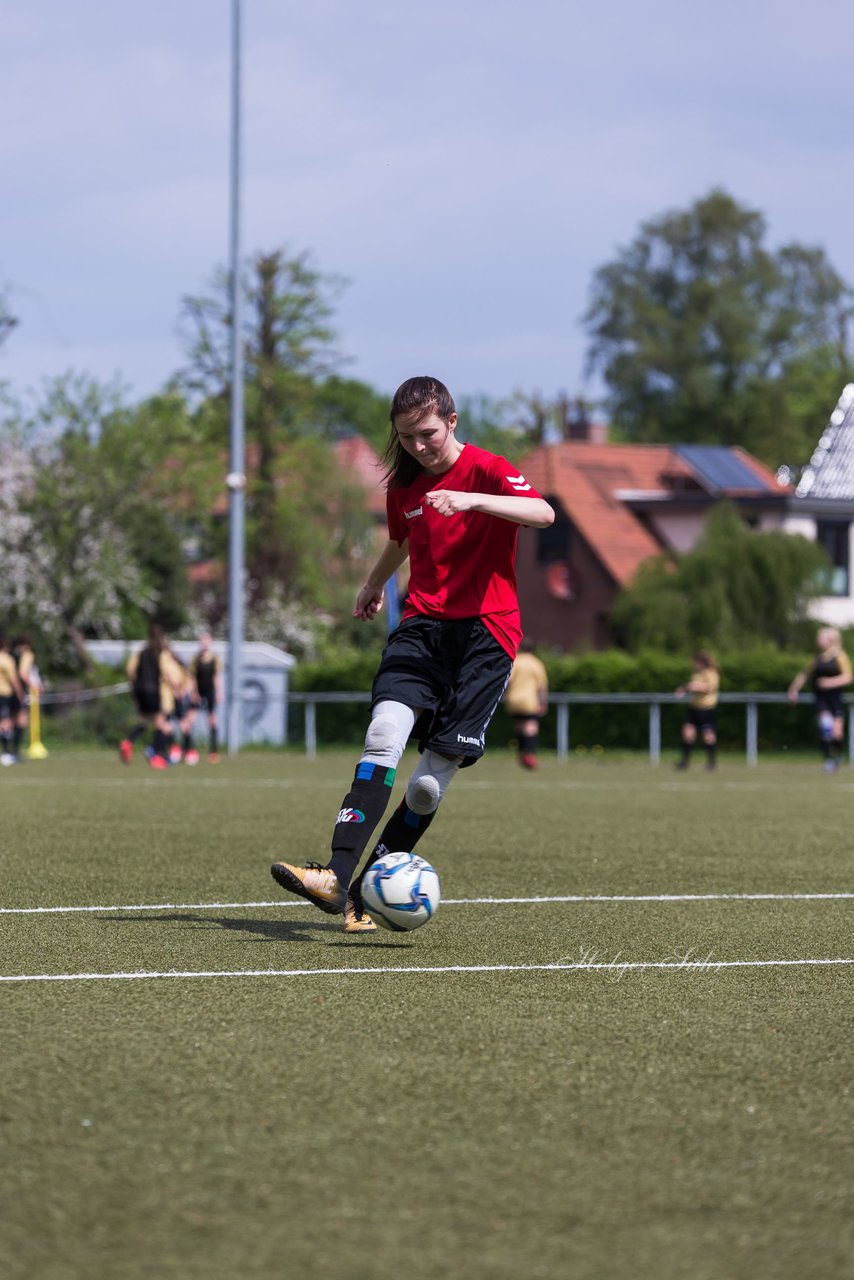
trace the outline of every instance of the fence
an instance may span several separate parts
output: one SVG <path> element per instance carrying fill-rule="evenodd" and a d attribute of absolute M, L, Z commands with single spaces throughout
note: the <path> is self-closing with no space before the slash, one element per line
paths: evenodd
<path fill-rule="evenodd" d="M 648 709 L 648 747 L 650 764 L 658 765 L 661 757 L 661 706 L 676 704 L 687 707 L 687 700 L 678 698 L 673 693 L 598 693 L 580 694 L 554 693 L 549 696 L 550 707 L 556 715 L 556 756 L 563 761 L 570 753 L 571 707 L 585 705 L 646 705 Z M 304 706 L 304 739 L 306 756 L 313 758 L 317 752 L 317 706 L 323 704 L 370 703 L 370 694 L 365 692 L 317 692 L 299 693 L 289 692 L 288 704 Z M 762 705 L 785 704 L 789 701 L 785 693 L 724 693 L 719 696 L 719 703 L 743 705 L 745 709 L 745 755 L 747 766 L 755 766 L 758 760 L 759 710 Z M 854 698 L 846 695 L 848 760 L 854 765 Z M 813 697 L 801 694 L 797 701 L 803 705 L 813 705 Z"/>

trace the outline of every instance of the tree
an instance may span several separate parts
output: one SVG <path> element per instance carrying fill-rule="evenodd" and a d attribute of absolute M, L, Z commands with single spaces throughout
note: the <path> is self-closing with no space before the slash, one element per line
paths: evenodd
<path fill-rule="evenodd" d="M 87 378 L 68 376 L 47 384 L 44 396 L 29 415 L 24 412 L 2 426 L 5 442 L 0 495 L 0 554 L 5 568 L 0 583 L 0 608 L 17 629 L 35 630 L 53 649 L 70 649 L 81 666 L 92 666 L 84 645 L 88 637 L 140 633 L 146 620 L 156 619 L 175 629 L 185 620 L 186 584 L 180 541 L 167 513 L 151 489 L 168 442 L 142 430 L 134 415 L 122 404 L 117 387 L 103 387 Z"/>
<path fill-rule="evenodd" d="M 240 284 L 245 301 L 242 339 L 246 381 L 245 410 L 249 483 L 246 495 L 250 512 L 249 567 L 255 598 L 261 598 L 274 583 L 285 579 L 292 560 L 281 539 L 279 481 L 282 445 L 317 431 L 316 380 L 329 373 L 341 359 L 334 348 L 333 299 L 343 284 L 340 278 L 322 273 L 312 266 L 308 252 L 292 254 L 283 249 L 254 255 L 245 263 Z M 184 299 L 183 318 L 190 364 L 181 376 L 185 385 L 220 403 L 224 414 L 228 402 L 231 371 L 229 361 L 232 322 L 229 273 L 221 269 L 214 276 L 214 295 Z"/>
<path fill-rule="evenodd" d="M 609 389 L 609 407 L 616 428 L 631 441 L 716 443 L 746 447 L 772 465 L 808 457 L 838 390 L 853 374 L 847 331 L 853 294 L 819 249 L 791 243 L 774 252 L 765 245 L 767 226 L 761 213 L 744 207 L 718 188 L 685 211 L 670 213 L 644 224 L 634 241 L 595 273 L 591 301 L 584 320 L 590 336 L 589 368 L 600 371 Z M 832 387 L 831 395 L 819 413 L 817 403 Z"/>
<path fill-rule="evenodd" d="M 805 538 L 776 531 L 757 532 L 748 528 L 731 505 L 723 503 L 711 514 L 704 536 L 692 551 L 678 557 L 662 555 L 642 565 L 632 585 L 619 595 L 610 619 L 619 644 L 633 652 L 648 648 L 684 653 L 703 645 L 723 652 L 763 642 L 782 648 L 804 646 L 808 601 L 819 593 L 820 574 L 829 564 L 822 548 Z"/>

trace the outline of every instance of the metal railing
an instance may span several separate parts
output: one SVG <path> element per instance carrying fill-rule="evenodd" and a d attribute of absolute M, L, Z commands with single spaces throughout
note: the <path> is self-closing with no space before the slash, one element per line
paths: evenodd
<path fill-rule="evenodd" d="M 661 758 L 661 710 L 664 705 L 678 705 L 688 708 L 688 699 L 665 693 L 550 693 L 549 710 L 554 710 L 556 719 L 556 754 L 558 759 L 567 759 L 570 753 L 571 707 L 587 705 L 646 705 L 648 709 L 648 751 L 651 764 L 658 765 Z M 755 766 L 758 759 L 759 709 L 761 705 L 785 704 L 789 701 L 786 693 L 721 693 L 718 704 L 735 704 L 745 706 L 745 753 L 747 766 Z M 370 703 L 370 694 L 366 692 L 288 693 L 288 703 L 305 706 L 304 738 L 306 755 L 313 758 L 317 752 L 317 705 L 334 703 Z M 854 697 L 847 695 L 844 699 L 847 711 L 848 762 L 854 764 Z M 802 695 L 797 700 L 799 704 L 812 705 L 814 701 L 811 695 Z"/>

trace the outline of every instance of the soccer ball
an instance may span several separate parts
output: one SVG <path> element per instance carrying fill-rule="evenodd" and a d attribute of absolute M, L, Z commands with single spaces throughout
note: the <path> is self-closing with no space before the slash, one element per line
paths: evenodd
<path fill-rule="evenodd" d="M 364 905 L 376 923 L 392 931 L 411 931 L 428 922 L 437 910 L 440 900 L 440 887 L 439 878 L 434 868 L 422 858 L 407 852 L 387 853 L 370 866 L 362 882 L 361 891 Z"/>

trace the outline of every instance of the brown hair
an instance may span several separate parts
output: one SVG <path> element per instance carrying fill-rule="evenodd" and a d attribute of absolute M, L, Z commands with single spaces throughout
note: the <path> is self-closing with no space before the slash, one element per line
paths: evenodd
<path fill-rule="evenodd" d="M 395 419 L 406 414 L 416 414 L 415 422 L 419 423 L 434 413 L 447 424 L 456 410 L 454 400 L 445 385 L 438 380 L 428 376 L 419 376 L 408 379 L 398 388 L 393 397 L 390 412 L 391 429 L 389 439 L 381 461 L 387 468 L 383 477 L 389 488 L 404 488 L 411 484 L 424 472 L 418 460 L 405 451 L 395 428 Z"/>
<path fill-rule="evenodd" d="M 712 654 L 706 650 L 702 649 L 696 651 L 693 655 L 693 661 L 701 666 L 705 669 L 719 670 L 718 663 Z"/>
<path fill-rule="evenodd" d="M 165 647 L 165 636 L 163 627 L 159 624 L 153 623 L 149 626 L 148 637 L 148 648 L 154 653 L 159 655 Z"/>

